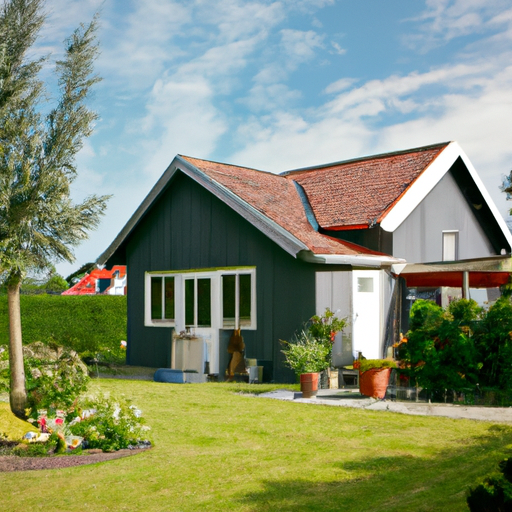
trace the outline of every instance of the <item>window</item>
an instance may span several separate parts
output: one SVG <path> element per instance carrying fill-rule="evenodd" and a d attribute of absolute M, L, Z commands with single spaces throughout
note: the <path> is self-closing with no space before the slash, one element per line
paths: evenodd
<path fill-rule="evenodd" d="M 372 293 L 373 291 L 373 278 L 371 277 L 358 277 L 357 280 L 357 284 L 358 292 L 368 293 Z"/>
<path fill-rule="evenodd" d="M 175 318 L 174 283 L 174 277 L 152 276 L 151 279 L 151 290 L 150 294 L 151 298 L 151 321 L 164 321 L 168 320 L 173 321 Z"/>
<path fill-rule="evenodd" d="M 187 272 L 146 272 L 145 325 L 152 326 L 174 327 L 180 331 L 189 328 L 235 328 L 256 329 L 256 285 L 255 281 L 256 269 L 252 267 L 243 267 Z"/>
<path fill-rule="evenodd" d="M 222 275 L 222 327 L 227 328 L 247 327 L 251 325 L 252 293 L 252 274 L 235 274 Z"/>
<path fill-rule="evenodd" d="M 211 327 L 211 278 L 194 278 L 185 278 L 185 327 Z"/>
<path fill-rule="evenodd" d="M 458 258 L 458 231 L 443 231 L 443 242 L 442 251 L 443 261 L 456 261 Z"/>

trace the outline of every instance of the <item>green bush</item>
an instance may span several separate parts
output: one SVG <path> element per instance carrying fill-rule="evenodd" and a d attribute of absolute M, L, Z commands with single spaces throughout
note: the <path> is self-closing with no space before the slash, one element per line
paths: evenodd
<path fill-rule="evenodd" d="M 512 459 L 506 459 L 500 463 L 499 467 L 502 474 L 489 476 L 480 484 L 474 488 L 470 488 L 467 498 L 467 503 L 471 512 L 499 512 L 512 510 Z"/>
<path fill-rule="evenodd" d="M 480 323 L 475 336 L 475 343 L 483 366 L 480 375 L 480 384 L 483 386 L 495 386 L 502 390 L 512 389 L 512 304 L 509 298 L 501 297 L 489 310 Z"/>
<path fill-rule="evenodd" d="M 88 448 L 99 448 L 107 452 L 114 451 L 137 445 L 144 437 L 147 430 L 144 426 L 140 411 L 134 406 L 130 406 L 128 402 L 118 397 L 111 397 L 105 395 L 86 398 L 78 402 L 78 409 L 90 413 L 85 418 L 69 427 L 69 431 L 73 434 L 84 438 Z"/>
<path fill-rule="evenodd" d="M 40 341 L 24 347 L 25 355 L 24 360 L 28 400 L 28 405 L 31 409 L 31 417 L 37 420 L 37 411 L 41 409 L 57 410 L 70 408 L 81 393 L 85 392 L 89 379 L 87 368 L 74 351 L 57 347 L 46 347 Z"/>
<path fill-rule="evenodd" d="M 453 303 L 446 311 L 431 301 L 419 300 L 414 303 L 411 309 L 411 328 L 407 336 L 408 341 L 400 355 L 401 359 L 406 363 L 406 373 L 420 386 L 443 396 L 446 390 L 462 391 L 468 388 L 474 388 L 478 382 L 479 370 L 482 366 L 480 361 L 471 327 L 479 318 L 480 310 L 475 301 L 462 299 Z"/>
<path fill-rule="evenodd" d="M 82 355 L 87 354 L 93 355 L 100 354 L 101 359 L 106 362 L 125 363 L 125 351 L 120 348 L 120 341 L 126 339 L 126 296 L 72 296 L 50 295 L 28 295 L 21 297 L 21 309 L 23 340 L 25 345 L 39 340 L 45 343 L 53 342 L 72 349 Z M 7 297 L 0 295 L 0 345 L 7 345 L 9 338 L 9 329 L 7 305 Z"/>
<path fill-rule="evenodd" d="M 285 357 L 285 364 L 293 370 L 298 375 L 306 373 L 314 373 L 322 371 L 329 367 L 330 363 L 329 355 L 331 348 L 320 342 L 308 331 L 303 330 L 293 336 L 289 342 L 281 340 L 284 347 L 282 351 Z"/>

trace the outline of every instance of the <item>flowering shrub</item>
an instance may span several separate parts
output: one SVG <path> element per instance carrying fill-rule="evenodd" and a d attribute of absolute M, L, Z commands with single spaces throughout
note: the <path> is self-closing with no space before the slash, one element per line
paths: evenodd
<path fill-rule="evenodd" d="M 115 398 L 104 395 L 87 397 L 78 401 L 77 408 L 79 414 L 69 423 L 69 431 L 73 434 L 84 438 L 84 445 L 89 448 L 99 448 L 105 451 L 115 451 L 120 449 L 140 446 L 149 444 L 145 439 L 148 428 L 144 426 L 140 410 L 119 397 Z"/>
<path fill-rule="evenodd" d="M 39 432 L 30 432 L 25 435 L 25 441 L 32 443 L 44 444 L 46 452 L 52 452 L 61 453 L 83 448 L 98 448 L 108 452 L 114 451 L 124 448 L 147 447 L 151 444 L 145 437 L 149 428 L 144 426 L 140 410 L 123 399 L 103 395 L 82 397 L 76 401 L 74 405 L 67 410 L 52 410 L 40 409 L 31 414 L 37 418 L 31 417 L 28 421 L 39 427 Z"/>

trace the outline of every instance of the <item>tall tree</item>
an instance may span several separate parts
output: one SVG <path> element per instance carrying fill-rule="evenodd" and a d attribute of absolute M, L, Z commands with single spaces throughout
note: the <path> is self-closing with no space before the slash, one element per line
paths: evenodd
<path fill-rule="evenodd" d="M 100 78 L 93 73 L 93 64 L 98 52 L 96 36 L 97 16 L 87 25 L 81 25 L 65 43 L 65 57 L 55 63 L 60 96 L 47 114 L 42 113 L 48 94 L 39 74 L 47 58 L 34 58 L 29 54 L 45 21 L 44 0 L 3 0 L 0 9 L 0 276 L 7 285 L 10 334 L 9 350 L 11 375 L 10 388 L 10 408 L 16 416 L 24 418 L 27 399 L 23 357 L 20 306 L 20 286 L 28 270 L 46 267 L 54 261 L 74 261 L 72 248 L 87 237 L 88 230 L 96 228 L 106 205 L 107 196 L 91 196 L 79 203 L 74 203 L 70 196 L 70 186 L 77 174 L 75 156 L 82 147 L 84 138 L 90 135 L 97 115 L 85 106 L 90 89 Z"/>

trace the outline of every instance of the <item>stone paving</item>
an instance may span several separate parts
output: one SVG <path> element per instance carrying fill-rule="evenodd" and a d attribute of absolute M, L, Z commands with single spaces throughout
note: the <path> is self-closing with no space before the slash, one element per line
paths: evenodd
<path fill-rule="evenodd" d="M 260 397 L 308 404 L 347 407 L 376 411 L 384 411 L 414 415 L 448 417 L 454 419 L 468 419 L 493 422 L 494 423 L 512 423 L 512 408 L 485 407 L 417 402 L 381 400 L 366 397 L 355 391 L 329 389 L 319 390 L 317 396 L 313 398 L 303 398 L 301 393 L 283 389 L 257 395 Z"/>

